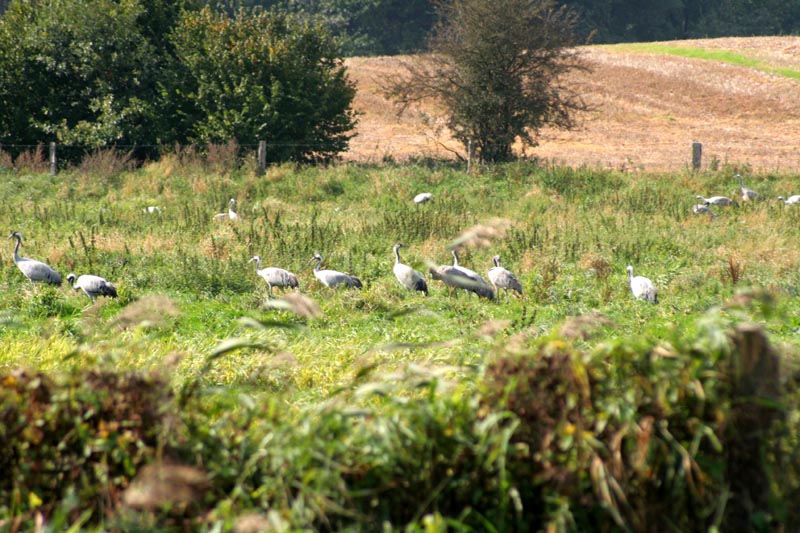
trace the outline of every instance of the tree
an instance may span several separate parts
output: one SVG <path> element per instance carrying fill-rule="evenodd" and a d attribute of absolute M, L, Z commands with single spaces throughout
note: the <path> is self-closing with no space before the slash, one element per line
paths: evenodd
<path fill-rule="evenodd" d="M 239 10 L 234 17 L 207 9 L 188 13 L 175 32 L 173 40 L 178 59 L 188 72 L 177 92 L 183 100 L 179 107 L 183 115 L 192 117 L 189 140 L 202 143 L 224 143 L 234 138 L 243 144 L 266 140 L 269 146 L 268 160 L 309 162 L 329 160 L 347 148 L 356 116 L 351 107 L 356 92 L 339 58 L 336 44 L 323 27 L 278 11 L 271 12 Z"/>
<path fill-rule="evenodd" d="M 442 103 L 448 116 L 448 125 L 455 138 L 466 144 L 471 141 L 475 153 L 482 162 L 506 161 L 515 158 L 512 148 L 517 139 L 527 146 L 535 146 L 541 128 L 546 125 L 567 128 L 574 127 L 574 113 L 586 108 L 577 94 L 560 83 L 562 76 L 571 70 L 583 67 L 573 47 L 575 43 L 573 30 L 578 20 L 574 12 L 549 0 L 441 0 L 436 4 L 440 22 L 430 40 L 430 54 L 405 63 L 406 75 L 393 79 L 387 87 L 387 94 L 404 106 L 426 98 L 433 98 Z"/>

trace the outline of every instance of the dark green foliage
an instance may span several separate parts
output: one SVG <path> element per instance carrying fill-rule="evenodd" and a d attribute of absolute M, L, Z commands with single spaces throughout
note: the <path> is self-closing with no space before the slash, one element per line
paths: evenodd
<path fill-rule="evenodd" d="M 205 10 L 187 14 L 176 30 L 173 40 L 179 59 L 188 71 L 180 86 L 181 108 L 195 117 L 187 138 L 200 143 L 224 143 L 233 138 L 243 143 L 266 139 L 268 144 L 267 161 L 327 161 L 346 149 L 355 120 L 351 105 L 355 91 L 337 57 L 338 49 L 322 26 L 305 22 L 284 13 L 238 12 L 235 18 Z"/>

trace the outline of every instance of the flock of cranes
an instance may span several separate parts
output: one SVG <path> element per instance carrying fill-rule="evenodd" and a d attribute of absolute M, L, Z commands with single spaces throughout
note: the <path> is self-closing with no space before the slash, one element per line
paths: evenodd
<path fill-rule="evenodd" d="M 428 272 L 433 280 L 439 281 L 452 290 L 462 290 L 490 300 L 495 300 L 498 293 L 503 290 L 508 298 L 509 292 L 515 292 L 521 297 L 523 293 L 523 287 L 516 275 L 502 266 L 499 254 L 492 257 L 493 265 L 486 273 L 487 280 L 478 273 L 459 264 L 458 252 L 452 248 L 453 263 L 429 267 Z M 62 282 L 61 274 L 43 262 L 18 255 L 23 238 L 19 232 L 13 232 L 9 237 L 16 240 L 14 251 L 14 263 L 31 283 L 44 283 L 59 286 Z M 406 290 L 429 294 L 428 284 L 423 274 L 401 261 L 400 248 L 404 246 L 398 242 L 392 248 L 394 255 L 393 275 Z M 80 276 L 70 273 L 66 279 L 76 291 L 80 290 L 93 301 L 100 296 L 117 297 L 116 286 L 98 275 L 86 274 Z M 323 256 L 317 252 L 310 260 L 315 263 L 312 271 L 317 280 L 326 287 L 363 288 L 360 278 L 353 275 L 335 270 L 322 268 Z M 256 255 L 248 262 L 256 262 L 256 272 L 267 284 L 270 297 L 274 286 L 283 289 L 297 289 L 299 285 L 298 275 L 277 266 L 262 268 L 262 259 Z M 627 266 L 627 271 L 631 293 L 635 298 L 654 303 L 658 303 L 658 291 L 651 280 L 642 276 L 634 276 L 632 266 Z M 736 200 L 723 196 L 704 197 L 699 195 L 695 198 L 703 203 L 692 206 L 693 213 L 718 216 L 711 210 L 711 206 L 722 207 L 736 205 Z M 742 202 L 753 202 L 761 198 L 760 194 L 744 185 L 742 176 L 737 174 Z M 214 219 L 240 220 L 240 216 L 233 210 L 237 200 L 231 197 L 227 212 L 214 215 Z M 434 197 L 431 193 L 420 193 L 412 200 L 418 205 L 428 202 Z M 786 198 L 780 195 L 777 199 L 787 204 L 800 204 L 800 195 L 793 195 Z M 149 206 L 142 210 L 147 213 L 162 213 L 161 207 Z"/>

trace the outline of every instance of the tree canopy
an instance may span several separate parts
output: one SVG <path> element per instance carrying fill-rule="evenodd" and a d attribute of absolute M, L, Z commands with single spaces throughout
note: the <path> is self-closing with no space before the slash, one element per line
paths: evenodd
<path fill-rule="evenodd" d="M 573 126 L 573 113 L 584 108 L 580 98 L 559 81 L 563 74 L 582 65 L 573 49 L 576 18 L 574 12 L 549 0 L 442 0 L 437 6 L 441 22 L 430 41 L 431 53 L 405 62 L 407 72 L 389 84 L 388 95 L 404 105 L 426 98 L 434 98 L 444 105 L 448 119 L 448 126 L 455 137 L 466 145 L 471 142 L 478 160 L 486 162 L 508 161 L 516 156 L 511 149 L 517 140 L 529 146 L 535 145 L 539 129 L 546 124 L 567 128 Z"/>

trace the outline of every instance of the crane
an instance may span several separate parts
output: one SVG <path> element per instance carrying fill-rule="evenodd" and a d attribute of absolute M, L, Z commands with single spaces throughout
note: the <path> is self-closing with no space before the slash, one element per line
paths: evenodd
<path fill-rule="evenodd" d="M 73 273 L 69 273 L 66 279 L 71 284 L 74 290 L 81 290 L 94 302 L 98 296 L 104 296 L 114 298 L 118 296 L 117 291 L 115 286 L 102 277 L 95 275 L 85 274 L 78 277 Z"/>
<path fill-rule="evenodd" d="M 398 281 L 407 289 L 422 292 L 427 296 L 428 292 L 427 284 L 422 274 L 408 265 L 401 263 L 399 249 L 404 246 L 398 242 L 393 247 L 395 258 L 395 263 L 393 268 L 393 272 Z"/>
<path fill-rule="evenodd" d="M 413 200 L 415 204 L 419 205 L 427 202 L 431 200 L 433 196 L 432 193 L 428 192 L 423 192 L 425 193 L 420 193 L 415 196 Z"/>
<path fill-rule="evenodd" d="M 232 197 L 229 202 L 229 207 L 227 213 L 219 213 L 214 216 L 214 219 L 224 219 L 226 218 L 232 221 L 236 221 L 241 220 L 239 216 L 234 210 L 234 205 L 236 204 L 236 200 Z"/>
<path fill-rule="evenodd" d="M 626 269 L 627 271 L 630 284 L 630 287 L 634 297 L 638 299 L 643 299 L 649 302 L 658 303 L 657 290 L 650 279 L 642 276 L 634 276 L 633 271 L 633 267 L 629 265 Z"/>
<path fill-rule="evenodd" d="M 787 205 L 796 204 L 800 204 L 800 195 L 793 195 L 786 198 L 782 196 L 778 196 L 778 200 L 782 201 Z"/>
<path fill-rule="evenodd" d="M 507 297 L 509 289 L 515 291 L 521 296 L 523 293 L 523 288 L 517 277 L 511 272 L 500 265 L 500 256 L 496 254 L 493 258 L 493 262 L 494 266 L 487 271 L 487 275 L 496 292 L 499 292 L 499 289 L 504 289 Z"/>
<path fill-rule="evenodd" d="M 474 293 L 481 297 L 491 300 L 495 300 L 495 293 L 491 286 L 479 275 L 475 272 L 465 267 L 460 266 L 458 260 L 457 252 L 453 249 L 454 264 L 452 266 L 448 265 L 441 265 L 437 267 L 431 267 L 429 270 L 433 279 L 442 281 L 448 286 L 452 288 L 466 290 Z"/>
<path fill-rule="evenodd" d="M 22 237 L 20 233 L 13 231 L 9 238 L 17 240 L 13 258 L 16 265 L 23 274 L 28 278 L 32 285 L 36 282 L 43 282 L 53 285 L 61 285 L 62 279 L 60 275 L 50 266 L 40 261 L 20 256 L 17 252 L 21 245 Z"/>
<path fill-rule="evenodd" d="M 283 288 L 295 288 L 299 287 L 297 275 L 285 269 L 276 267 L 268 267 L 261 270 L 261 260 L 260 256 L 256 255 L 247 262 L 256 261 L 256 273 L 268 283 L 270 297 L 272 294 L 272 287 L 275 286 Z"/>
<path fill-rule="evenodd" d="M 721 196 L 714 196 L 707 198 L 700 195 L 694 197 L 702 203 L 708 203 L 709 205 L 722 206 L 729 206 L 733 204 L 733 200 L 727 197 Z"/>
<path fill-rule="evenodd" d="M 325 269 L 325 270 L 320 269 L 323 259 L 320 253 L 315 253 L 311 260 L 316 261 L 314 269 L 314 276 L 326 287 L 333 288 L 340 286 L 362 288 L 362 283 L 358 278 L 338 271 Z"/>
<path fill-rule="evenodd" d="M 760 198 L 759 194 L 753 190 L 745 186 L 743 182 L 743 177 L 739 174 L 734 175 L 738 180 L 740 185 L 741 195 L 742 201 L 748 202 L 752 202 Z"/>
<path fill-rule="evenodd" d="M 710 203 L 711 202 L 707 201 L 702 204 L 697 204 L 692 207 L 692 212 L 696 214 L 710 215 L 712 218 L 716 218 L 718 216 L 710 208 Z"/>

